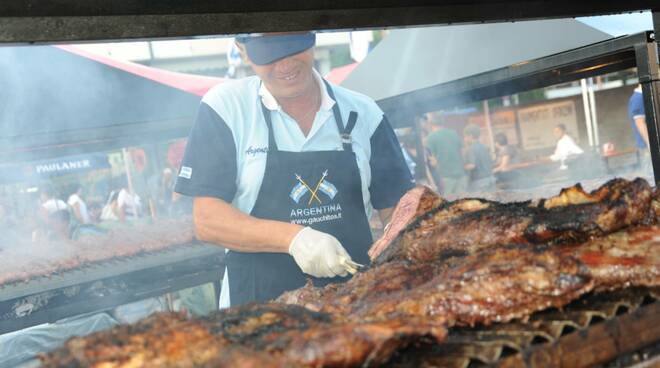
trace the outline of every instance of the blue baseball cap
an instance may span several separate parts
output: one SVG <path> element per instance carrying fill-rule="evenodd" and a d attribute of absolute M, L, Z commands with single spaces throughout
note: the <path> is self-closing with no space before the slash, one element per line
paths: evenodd
<path fill-rule="evenodd" d="M 289 56 L 297 54 L 306 50 L 314 46 L 315 42 L 315 34 L 311 32 L 304 33 L 273 35 L 267 35 L 261 34 L 257 35 L 237 36 L 236 40 L 244 45 L 248 56 L 253 63 L 259 65 L 267 65 Z"/>

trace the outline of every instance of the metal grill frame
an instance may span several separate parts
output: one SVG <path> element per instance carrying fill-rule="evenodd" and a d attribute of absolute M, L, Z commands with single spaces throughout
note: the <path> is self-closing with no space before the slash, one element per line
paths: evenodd
<path fill-rule="evenodd" d="M 48 277 L 40 277 L 33 280 L 0 286 L 0 334 L 18 330 L 44 323 L 54 322 L 61 319 L 82 314 L 106 311 L 121 305 L 211 282 L 215 285 L 216 301 L 219 295 L 219 283 L 224 271 L 224 250 L 219 247 L 201 244 L 177 245 L 164 250 L 135 256 L 110 260 L 89 265 Z"/>

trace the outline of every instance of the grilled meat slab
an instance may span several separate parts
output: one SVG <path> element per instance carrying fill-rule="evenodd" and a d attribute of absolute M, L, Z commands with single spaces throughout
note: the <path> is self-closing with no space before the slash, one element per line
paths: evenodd
<path fill-rule="evenodd" d="M 609 290 L 634 286 L 660 286 L 660 227 L 656 226 L 627 229 L 601 238 L 596 238 L 586 243 L 577 245 L 566 245 L 562 247 L 562 251 L 578 258 L 587 268 L 598 290 Z"/>
<path fill-rule="evenodd" d="M 287 367 L 367 366 L 379 364 L 388 360 L 394 352 L 421 338 L 429 337 L 440 343 L 446 336 L 444 325 L 435 325 L 412 319 L 357 323 L 334 322 L 330 315 L 311 311 L 297 306 L 271 303 L 267 304 L 254 304 L 223 310 L 205 318 L 191 319 L 180 314 L 166 313 L 157 314 L 132 325 L 125 325 L 87 336 L 70 339 L 62 348 L 41 357 L 44 367 Z"/>
<path fill-rule="evenodd" d="M 416 218 L 446 202 L 436 192 L 425 186 L 417 186 L 406 193 L 399 201 L 392 214 L 390 223 L 387 225 L 381 238 L 376 241 L 369 250 L 369 254 L 372 258 L 381 252 L 397 237 L 400 232 Z"/>
<path fill-rule="evenodd" d="M 385 296 L 415 289 L 439 274 L 447 267 L 442 262 L 414 263 L 404 260 L 398 260 L 384 265 L 373 267 L 358 273 L 345 283 L 339 284 L 331 284 L 324 287 L 315 287 L 310 283 L 299 289 L 284 293 L 276 301 L 282 303 L 299 305 L 315 311 L 323 311 L 342 317 L 346 312 L 345 307 L 359 301 L 365 303 L 380 299 Z"/>
<path fill-rule="evenodd" d="M 395 240 L 371 253 L 373 262 L 379 265 L 395 259 L 406 259 L 419 262 L 430 261 L 449 250 L 473 253 L 490 247 L 511 244 L 536 244 L 581 242 L 595 236 L 602 236 L 632 225 L 652 223 L 656 219 L 652 207 L 653 191 L 644 179 L 630 181 L 615 178 L 591 193 L 586 193 L 578 186 L 563 190 L 558 196 L 537 202 L 500 203 L 479 199 L 463 199 L 445 203 L 419 217 L 404 229 Z"/>
<path fill-rule="evenodd" d="M 297 298 L 288 298 L 289 301 L 297 300 L 300 305 L 311 306 L 320 311 L 342 316 L 347 320 L 366 321 L 380 321 L 392 319 L 420 318 L 429 323 L 442 323 L 468 325 L 479 323 L 505 322 L 515 318 L 525 317 L 534 312 L 551 306 L 559 307 L 591 290 L 592 284 L 588 271 L 576 258 L 546 247 L 516 246 L 507 246 L 466 256 L 451 258 L 443 267 L 433 263 L 418 264 L 402 261 L 376 267 L 356 276 L 346 284 L 329 286 L 319 290 L 312 290 L 310 285 Z M 392 266 L 397 269 L 397 278 L 390 279 L 377 277 L 387 273 Z M 312 295 L 319 300 L 304 299 Z M 371 288 L 379 289 L 372 293 Z"/>
<path fill-rule="evenodd" d="M 312 367 L 349 367 L 360 366 L 364 367 L 377 366 L 388 361 L 396 351 L 417 341 L 427 338 L 438 343 L 444 341 L 447 334 L 444 322 L 434 323 L 415 318 L 403 318 L 369 322 L 349 322 L 330 325 L 321 325 L 299 332 L 286 332 L 279 336 L 266 350 L 281 354 L 285 361 L 295 366 Z M 287 348 L 279 350 L 280 345 Z"/>

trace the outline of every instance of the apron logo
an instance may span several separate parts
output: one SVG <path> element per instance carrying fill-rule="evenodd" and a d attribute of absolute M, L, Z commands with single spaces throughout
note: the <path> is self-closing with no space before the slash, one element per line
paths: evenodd
<path fill-rule="evenodd" d="M 295 174 L 295 177 L 298 182 L 293 188 L 290 193 L 290 197 L 295 203 L 299 203 L 303 196 L 309 192 L 310 196 L 308 201 L 308 205 L 311 205 L 312 201 L 316 200 L 320 205 L 322 202 L 318 195 L 319 191 L 327 195 L 332 201 L 338 192 L 337 188 L 330 182 L 326 180 L 329 171 L 325 170 L 322 176 L 316 184 L 313 189 L 305 182 L 299 174 Z"/>

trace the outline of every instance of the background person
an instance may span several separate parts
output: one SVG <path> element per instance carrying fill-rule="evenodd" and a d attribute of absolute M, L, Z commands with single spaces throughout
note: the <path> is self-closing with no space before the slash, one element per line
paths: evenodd
<path fill-rule="evenodd" d="M 174 185 L 175 181 L 172 169 L 166 167 L 160 174 L 152 176 L 149 181 L 149 187 L 150 193 L 154 201 L 156 208 L 157 215 L 168 217 L 172 215 L 172 203 L 174 198 L 173 193 Z"/>
<path fill-rule="evenodd" d="M 83 200 L 82 195 L 83 190 L 81 185 L 75 184 L 67 201 L 67 203 L 70 207 L 73 215 L 75 219 L 78 223 L 83 225 L 90 224 L 91 221 L 86 202 Z"/>
<path fill-rule="evenodd" d="M 52 214 L 57 211 L 62 210 L 69 210 L 68 205 L 61 199 L 56 197 L 54 188 L 50 185 L 45 185 L 41 190 L 40 195 L 40 199 L 41 203 L 40 208 L 42 219 L 46 219 Z"/>
<path fill-rule="evenodd" d="M 569 158 L 574 157 L 580 155 L 584 152 L 566 132 L 566 126 L 563 124 L 559 124 L 554 128 L 553 132 L 557 140 L 556 148 L 554 152 L 549 158 L 553 161 L 561 161 L 560 169 L 566 169 L 565 161 Z"/>
<path fill-rule="evenodd" d="M 509 166 L 512 164 L 518 163 L 518 152 L 516 148 L 508 144 L 508 140 L 507 136 L 503 133 L 497 133 L 494 138 L 496 147 L 496 159 L 495 164 L 493 168 L 494 173 L 510 171 L 511 167 Z"/>
<path fill-rule="evenodd" d="M 120 221 L 130 220 L 134 220 L 140 217 L 142 212 L 142 206 L 141 199 L 138 194 L 132 191 L 125 187 L 124 187 L 118 192 L 117 199 L 117 214 Z"/>
<path fill-rule="evenodd" d="M 470 178 L 469 189 L 472 192 L 487 192 L 495 189 L 495 179 L 492 172 L 493 163 L 489 151 L 479 140 L 481 133 L 480 127 L 476 125 L 470 124 L 464 130 L 464 139 L 466 143 L 465 164 L 465 168 L 469 173 Z"/>
<path fill-rule="evenodd" d="M 103 206 L 99 217 L 101 221 L 117 221 L 119 220 L 117 208 L 117 200 L 120 188 L 115 190 L 111 190 L 107 197 L 105 204 Z"/>
<path fill-rule="evenodd" d="M 651 163 L 649 145 L 649 139 L 645 115 L 645 112 L 643 96 L 641 85 L 637 85 L 629 99 L 628 108 L 628 115 L 631 125 L 639 159 L 640 168 L 645 171 L 651 171 Z"/>
<path fill-rule="evenodd" d="M 454 195 L 466 191 L 468 183 L 468 178 L 464 166 L 463 154 L 462 153 L 463 147 L 462 140 L 456 131 L 447 127 L 444 121 L 441 119 L 436 121 L 432 121 L 436 128 L 429 135 L 426 140 L 426 146 L 433 159 L 433 169 L 436 173 L 436 177 L 442 182 L 437 184 L 438 188 L 442 188 L 441 194 L 446 195 Z"/>
<path fill-rule="evenodd" d="M 370 98 L 328 83 L 313 69 L 315 35 L 311 33 L 287 33 L 237 37 L 237 48 L 256 76 L 217 85 L 203 97 L 197 120 L 191 132 L 175 189 L 179 193 L 194 197 L 193 217 L 198 239 L 228 247 L 227 271 L 223 280 L 221 306 L 237 305 L 252 301 L 270 300 L 285 291 L 301 287 L 310 278 L 317 285 L 338 281 L 356 268 L 355 262 L 368 263 L 367 251 L 373 242 L 368 221 L 372 208 L 377 209 L 382 221 L 387 224 L 393 207 L 413 183 L 394 132 L 378 106 Z"/>

